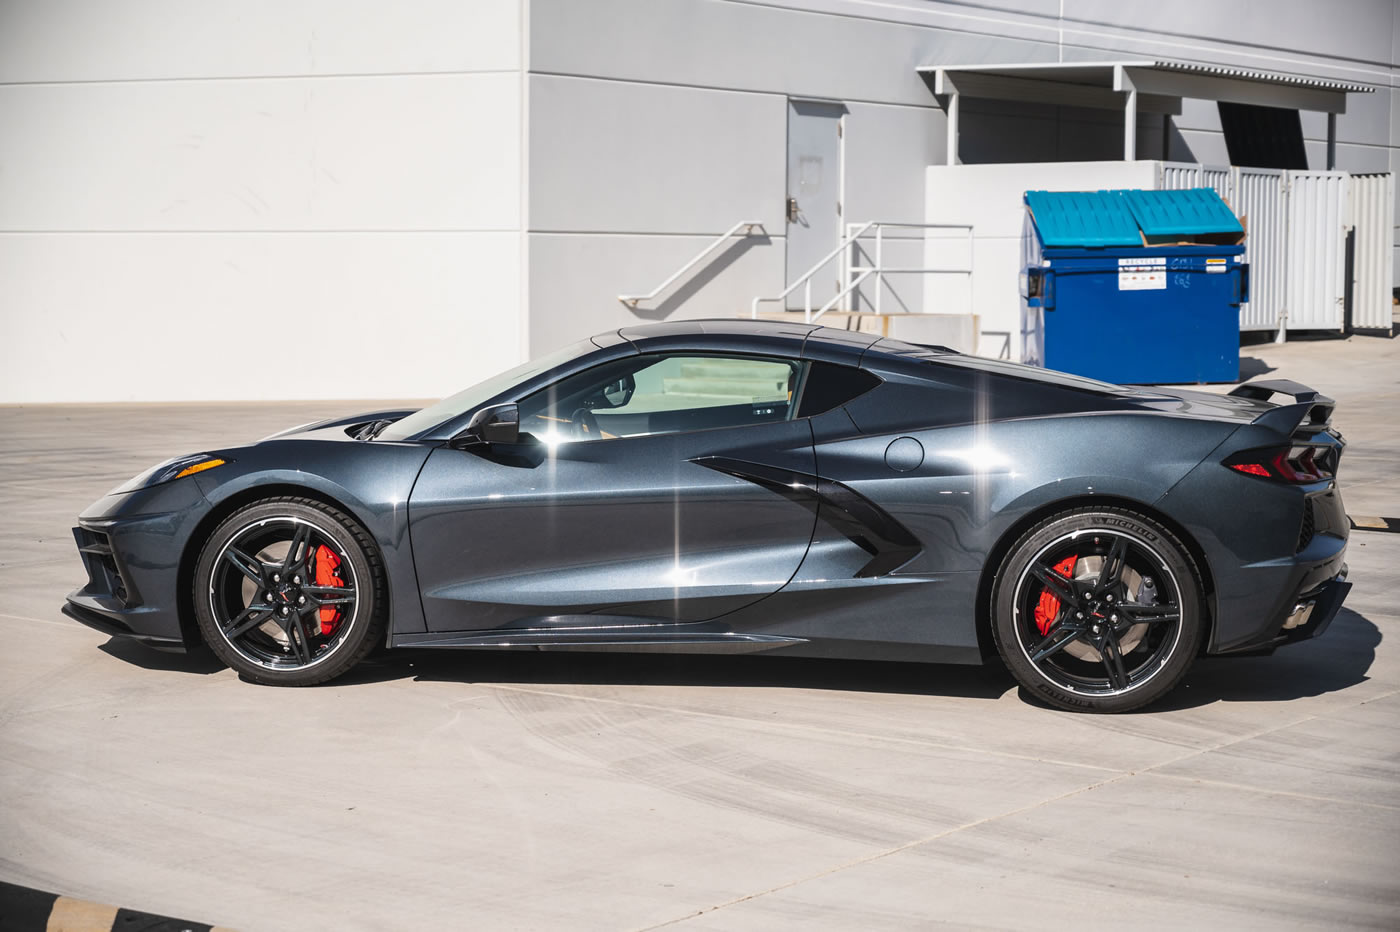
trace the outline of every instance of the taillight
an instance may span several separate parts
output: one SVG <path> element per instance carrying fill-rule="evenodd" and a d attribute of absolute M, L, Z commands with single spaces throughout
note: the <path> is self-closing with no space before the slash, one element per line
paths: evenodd
<path fill-rule="evenodd" d="M 1245 474 L 1295 484 L 1305 484 L 1333 478 L 1335 474 L 1336 452 L 1333 448 L 1325 446 L 1300 445 L 1288 447 L 1270 448 L 1243 451 L 1232 455 L 1223 462 L 1225 466 Z"/>

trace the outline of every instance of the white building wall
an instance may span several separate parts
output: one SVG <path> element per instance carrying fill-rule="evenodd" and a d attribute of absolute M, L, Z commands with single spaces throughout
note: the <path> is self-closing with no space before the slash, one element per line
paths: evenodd
<path fill-rule="evenodd" d="M 1022 241 L 1026 212 L 1023 193 L 1028 190 L 1065 191 L 1156 187 L 1157 163 L 1150 161 L 1081 163 L 1064 162 L 1030 165 L 997 164 L 929 167 L 926 191 L 931 211 L 935 210 L 949 222 L 974 226 L 973 267 L 984 271 L 972 279 L 969 297 L 966 278 L 941 278 L 929 286 L 928 312 L 962 311 L 967 306 L 977 315 L 982 336 L 977 352 L 1021 361 L 1019 274 L 1022 264 Z M 958 258 L 940 260 L 950 265 L 961 259 L 961 245 L 951 250 Z M 936 243 L 929 251 L 937 257 Z"/>
<path fill-rule="evenodd" d="M 954 4 L 873 5 L 845 0 L 799 3 L 713 2 L 709 0 L 531 0 L 531 87 L 530 238 L 531 351 L 539 352 L 605 328 L 658 319 L 746 314 L 754 296 L 777 294 L 799 270 L 786 269 L 785 218 L 788 98 L 826 98 L 846 104 L 844 220 L 923 221 L 924 171 L 942 149 L 941 110 L 914 68 L 930 56 L 941 54 L 1007 59 L 1054 56 L 1054 31 L 1049 24 L 1000 18 L 995 30 L 976 35 L 963 28 L 981 18 Z M 761 219 L 768 236 L 737 240 L 653 302 L 630 311 L 616 296 L 650 291 L 718 234 L 744 219 Z M 922 303 L 921 280 L 895 280 L 893 305 Z"/>
<path fill-rule="evenodd" d="M 844 220 L 951 221 L 945 201 L 927 195 L 928 168 L 943 162 L 945 114 L 915 69 L 920 65 L 1163 57 L 1372 83 L 1338 120 L 1339 168 L 1400 171 L 1400 20 L 1392 0 L 1241 0 L 1227 8 L 1212 0 L 1150 5 L 1103 0 L 417 0 L 11 0 L 0 4 L 0 401 L 411 396 L 440 395 L 521 358 L 605 328 L 670 317 L 733 316 L 787 284 L 784 207 L 788 97 L 837 99 L 846 105 Z M 1116 113 L 963 101 L 964 162 L 1114 159 L 1122 143 Z M 1139 119 L 1140 156 L 1223 163 L 1226 153 L 1214 104 L 1189 101 L 1164 138 L 1159 117 Z M 649 290 L 733 222 L 760 219 L 768 235 L 733 241 L 656 302 L 631 311 L 616 296 Z M 341 364 L 281 377 L 289 332 Z M 929 307 L 923 278 L 892 279 L 885 307 Z M 1325 118 L 1304 115 L 1309 158 L 1321 168 Z M 916 239 L 889 247 L 892 258 L 920 251 Z"/>
<path fill-rule="evenodd" d="M 130 0 L 114 2 L 19 2 L 0 8 L 0 402 L 417 397 L 444 394 L 523 355 L 521 189 L 523 151 L 521 11 L 517 0 L 460 4 L 445 0 L 375 3 Z"/>
<path fill-rule="evenodd" d="M 1394 157 L 1391 78 L 1395 74 L 1397 21 L 1391 0 L 1353 0 L 1337 5 L 1298 0 L 1246 0 L 1226 14 L 1211 0 L 1127 6 L 1112 0 L 1029 0 L 1017 3 L 826 0 L 615 0 L 532 0 L 530 13 L 531 129 L 530 287 L 533 353 L 612 325 L 673 317 L 733 316 L 744 312 L 755 295 L 777 293 L 799 270 L 784 269 L 785 122 L 787 97 L 827 98 L 846 104 L 844 220 L 959 222 L 953 201 L 926 194 L 926 169 L 943 162 L 946 118 L 915 69 L 918 65 L 1138 58 L 1182 59 L 1375 83 L 1379 93 L 1350 97 L 1352 111 L 1338 118 L 1338 166 L 1355 171 L 1385 170 Z M 1089 161 L 1121 157 L 1121 116 L 1115 112 L 963 101 L 963 159 L 968 162 Z M 1190 101 L 1164 134 L 1160 116 L 1141 114 L 1137 139 L 1141 157 L 1227 162 L 1215 103 Z M 616 295 L 646 291 L 669 275 L 713 237 L 740 219 L 763 219 L 768 238 L 737 241 L 652 305 L 629 311 Z M 891 278 L 884 307 L 960 309 L 967 301 L 950 279 Z M 991 295 L 1014 294 L 1015 282 L 978 282 L 975 304 L 989 329 L 1007 329 L 1016 314 L 1014 301 L 998 311 Z M 1320 168 L 1325 157 L 1326 117 L 1304 116 L 1309 158 Z M 912 233 L 886 247 L 889 261 L 914 260 L 924 250 Z M 979 250 L 1010 248 L 1006 242 L 991 234 L 979 237 Z"/>

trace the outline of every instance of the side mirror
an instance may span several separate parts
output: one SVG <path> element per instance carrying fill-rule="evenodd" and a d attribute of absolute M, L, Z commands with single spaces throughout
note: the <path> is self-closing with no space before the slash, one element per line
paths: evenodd
<path fill-rule="evenodd" d="M 601 393 L 608 407 L 614 408 L 626 405 L 631 399 L 635 391 L 635 380 L 633 374 L 629 374 L 605 387 Z"/>
<path fill-rule="evenodd" d="M 515 444 L 519 442 L 519 410 L 515 403 L 491 406 L 480 410 L 474 414 L 466 428 L 450 441 L 453 447 L 460 449 L 481 444 Z"/>

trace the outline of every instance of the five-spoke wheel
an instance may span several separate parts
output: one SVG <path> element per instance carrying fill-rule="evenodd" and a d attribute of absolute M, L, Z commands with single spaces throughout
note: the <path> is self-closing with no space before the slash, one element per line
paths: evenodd
<path fill-rule="evenodd" d="M 196 566 L 195 591 L 196 614 L 205 640 L 224 661 L 249 678 L 266 684 L 309 685 L 339 675 L 364 656 L 383 632 L 382 605 L 383 572 L 375 548 L 362 528 L 337 510 L 311 500 L 288 498 L 265 501 L 244 507 L 228 517 L 211 535 Z"/>
<path fill-rule="evenodd" d="M 1201 628 L 1200 589 L 1190 555 L 1169 531 L 1144 516 L 1115 509 L 1078 509 L 1046 520 L 1027 532 L 1012 548 L 999 571 L 993 594 L 993 628 L 1002 657 L 1021 684 L 1051 704 L 1074 710 L 1124 711 L 1153 701 L 1175 686 L 1195 655 Z"/>

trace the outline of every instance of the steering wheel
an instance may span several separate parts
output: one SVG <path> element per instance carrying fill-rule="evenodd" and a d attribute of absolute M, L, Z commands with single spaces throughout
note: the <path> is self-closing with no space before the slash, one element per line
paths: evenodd
<path fill-rule="evenodd" d="M 573 412 L 571 420 L 575 437 L 586 439 L 600 439 L 602 434 L 598 423 L 590 408 L 580 407 Z"/>

